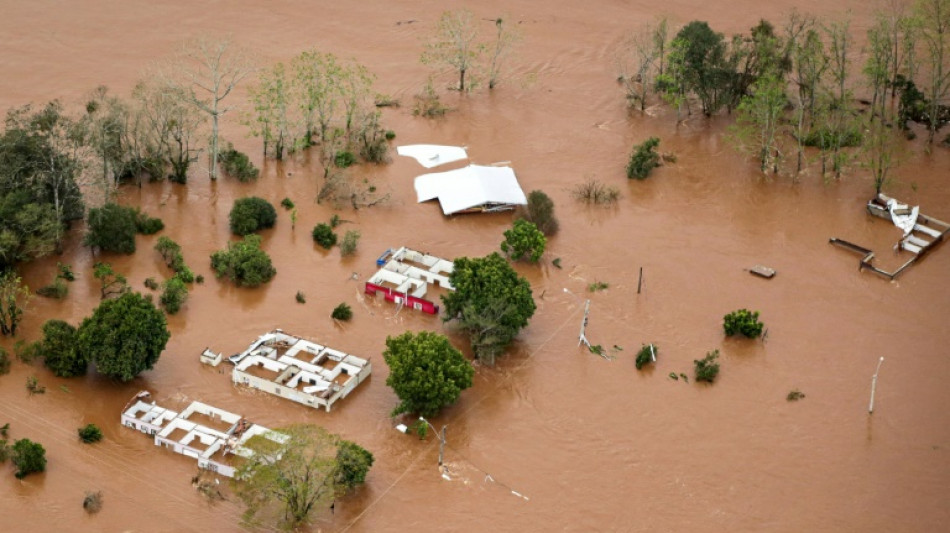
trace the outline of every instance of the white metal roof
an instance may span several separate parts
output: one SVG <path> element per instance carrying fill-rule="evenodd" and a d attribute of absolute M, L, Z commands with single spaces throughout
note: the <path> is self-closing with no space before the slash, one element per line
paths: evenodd
<path fill-rule="evenodd" d="M 506 166 L 498 167 L 490 166 L 470 165 L 464 168 L 445 172 L 424 174 L 415 178 L 415 187 L 419 203 L 438 198 L 443 211 L 447 215 L 486 204 L 527 205 L 527 199 L 516 178 L 513 169 Z"/>
<path fill-rule="evenodd" d="M 464 147 L 436 145 L 421 144 L 415 145 L 397 146 L 397 152 L 399 155 L 411 157 L 417 160 L 420 164 L 426 168 L 431 168 L 448 163 L 467 159 L 467 154 Z"/>

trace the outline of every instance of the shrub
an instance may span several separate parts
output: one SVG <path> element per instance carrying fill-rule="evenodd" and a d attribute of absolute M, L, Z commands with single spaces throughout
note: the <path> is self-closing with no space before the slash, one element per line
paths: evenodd
<path fill-rule="evenodd" d="M 390 141 L 396 138 L 396 133 L 392 130 L 386 130 L 385 135 L 386 141 Z M 950 138 L 950 136 L 947 137 Z"/>
<path fill-rule="evenodd" d="M 554 213 L 554 205 L 552 200 L 542 191 L 536 190 L 530 192 L 527 199 L 527 205 L 518 209 L 517 217 L 524 219 L 536 225 L 539 230 L 546 236 L 554 235 L 560 227 Z"/>
<path fill-rule="evenodd" d="M 746 309 L 739 309 L 724 316 L 723 326 L 726 335 L 731 336 L 741 334 L 749 338 L 755 338 L 761 335 L 763 330 L 764 324 L 758 320 L 759 311 L 752 312 Z"/>
<path fill-rule="evenodd" d="M 150 277 L 145 279 L 144 284 L 148 289 L 153 290 L 153 291 L 158 289 L 159 288 L 159 284 L 154 278 Z"/>
<path fill-rule="evenodd" d="M 827 128 L 817 127 L 804 136 L 802 142 L 804 146 L 815 147 L 827 150 L 833 149 L 836 144 L 840 147 L 856 147 L 861 145 L 862 139 L 861 131 L 856 127 L 850 127 L 840 132 L 836 132 Z"/>
<path fill-rule="evenodd" d="M 806 395 L 797 389 L 794 389 L 788 393 L 786 397 L 787 401 L 796 401 L 800 399 L 804 399 Z"/>
<path fill-rule="evenodd" d="M 160 298 L 160 302 L 162 306 L 168 314 L 176 314 L 181 308 L 187 299 L 188 294 L 188 290 L 184 282 L 176 275 L 168 280 L 163 284 L 164 288 Z"/>
<path fill-rule="evenodd" d="M 52 283 L 36 290 L 36 293 L 40 296 L 57 299 L 62 299 L 66 297 L 68 293 L 68 285 L 62 278 L 57 277 Z"/>
<path fill-rule="evenodd" d="M 46 392 L 46 387 L 39 384 L 38 379 L 34 376 L 29 376 L 26 380 L 26 387 L 30 395 L 37 394 L 42 394 Z"/>
<path fill-rule="evenodd" d="M 15 442 L 12 451 L 12 462 L 16 468 L 15 477 L 19 479 L 23 478 L 31 473 L 45 471 L 47 462 L 45 456 L 45 449 L 38 443 L 33 442 L 28 439 L 22 439 Z"/>
<path fill-rule="evenodd" d="M 44 365 L 52 371 L 57 377 L 71 377 L 82 376 L 86 374 L 88 363 L 87 359 L 76 349 L 77 331 L 75 327 L 64 321 L 56 319 L 50 319 L 42 327 L 43 337 L 39 344 L 37 355 L 44 357 Z"/>
<path fill-rule="evenodd" d="M 524 258 L 531 262 L 537 262 L 543 254 L 546 246 L 546 239 L 543 234 L 534 223 L 528 221 L 523 219 L 514 220 L 513 228 L 504 232 L 505 239 L 501 244 L 501 248 L 511 259 L 516 260 Z"/>
<path fill-rule="evenodd" d="M 589 204 L 604 205 L 614 204 L 619 198 L 620 193 L 618 189 L 611 187 L 592 179 L 588 179 L 586 182 L 579 184 L 572 189 L 572 196 L 576 199 Z"/>
<path fill-rule="evenodd" d="M 85 426 L 78 429 L 78 435 L 82 442 L 87 443 L 95 443 L 101 441 L 103 437 L 101 430 L 94 424 L 89 423 Z"/>
<path fill-rule="evenodd" d="M 337 236 L 329 225 L 324 223 L 320 223 L 315 226 L 312 232 L 313 240 L 325 249 L 329 249 L 337 243 Z"/>
<path fill-rule="evenodd" d="M 598 292 L 609 288 L 609 283 L 600 281 L 596 281 L 588 285 L 588 292 Z"/>
<path fill-rule="evenodd" d="M 301 304 L 305 304 L 306 303 L 306 299 L 305 294 L 301 291 L 297 291 L 297 292 L 295 296 L 296 301 Z"/>
<path fill-rule="evenodd" d="M 2 347 L 0 347 L 0 375 L 4 375 L 9 373 L 11 366 L 11 361 L 8 352 Z"/>
<path fill-rule="evenodd" d="M 94 514 L 100 511 L 102 507 L 102 491 L 97 491 L 95 492 L 87 492 L 83 500 L 83 507 L 86 512 L 90 514 Z"/>
<path fill-rule="evenodd" d="M 351 230 L 345 233 L 340 245 L 340 251 L 342 256 L 347 256 L 352 255 L 356 251 L 359 239 L 361 235 L 359 231 Z"/>
<path fill-rule="evenodd" d="M 27 364 L 31 364 L 35 358 L 40 355 L 40 342 L 28 342 L 23 340 L 19 340 L 14 343 L 14 354 L 17 359 Z"/>
<path fill-rule="evenodd" d="M 203 284 L 204 280 L 204 276 L 202 275 L 197 275 L 195 278 L 195 282 L 199 284 Z"/>
<path fill-rule="evenodd" d="M 350 306 L 344 302 L 335 307 L 331 313 L 331 317 L 336 320 L 347 321 L 351 319 L 353 314 Z"/>
<path fill-rule="evenodd" d="M 229 220 L 232 233 L 242 236 L 250 234 L 260 229 L 273 227 L 276 221 L 277 216 L 275 208 L 267 201 L 258 197 L 248 197 L 236 200 L 229 214 Z"/>
<path fill-rule="evenodd" d="M 655 137 L 651 137 L 639 145 L 635 145 L 629 162 L 626 168 L 627 177 L 630 179 L 636 179 L 641 180 L 646 178 L 650 172 L 659 165 L 659 156 L 655 150 L 660 141 Z"/>
<path fill-rule="evenodd" d="M 351 166 L 356 163 L 356 156 L 352 152 L 344 150 L 336 153 L 334 157 L 334 165 L 338 168 L 347 168 Z"/>
<path fill-rule="evenodd" d="M 707 352 L 706 356 L 700 360 L 694 360 L 695 370 L 695 380 L 698 382 L 703 381 L 711 383 L 715 380 L 720 370 L 720 366 L 717 360 L 719 356 L 719 350 L 717 349 L 711 352 Z"/>
<path fill-rule="evenodd" d="M 141 234 L 147 235 L 151 235 L 156 233 L 164 228 L 164 222 L 159 218 L 153 218 L 138 209 L 135 209 L 135 217 L 136 231 Z"/>
<path fill-rule="evenodd" d="M 90 209 L 88 216 L 87 231 L 83 241 L 86 246 L 108 252 L 131 254 L 135 252 L 136 216 L 135 209 L 118 205 L 114 203 L 108 203 L 102 207 Z"/>
<path fill-rule="evenodd" d="M 645 364 L 651 363 L 658 350 L 654 344 L 647 345 L 643 345 L 636 356 L 635 365 L 638 370 L 642 368 Z"/>
<path fill-rule="evenodd" d="M 182 265 L 180 269 L 176 273 L 174 277 L 179 279 L 185 283 L 193 283 L 195 280 L 195 276 L 193 272 L 189 267 Z"/>
<path fill-rule="evenodd" d="M 242 286 L 255 287 L 272 280 L 277 270 L 272 266 L 271 260 L 267 253 L 260 249 L 261 237 L 257 235 L 247 235 L 243 241 L 228 244 L 226 249 L 215 252 L 211 257 L 211 265 L 218 277 L 224 276 Z"/>
<path fill-rule="evenodd" d="M 329 226 L 333 229 L 337 228 L 343 222 L 341 218 L 340 218 L 338 214 L 333 214 L 330 219 Z"/>
<path fill-rule="evenodd" d="M 71 265 L 66 263 L 57 262 L 58 276 L 63 279 L 70 282 L 75 280 L 75 276 L 71 269 Z"/>
<path fill-rule="evenodd" d="M 227 174 L 237 179 L 242 182 L 247 182 L 256 179 L 259 175 L 259 171 L 250 160 L 247 155 L 235 149 L 231 143 L 228 143 L 226 148 L 219 153 L 219 162 L 223 171 Z"/>
<path fill-rule="evenodd" d="M 413 109 L 413 115 L 429 118 L 438 117 L 442 116 L 449 111 L 448 107 L 442 104 L 439 96 L 434 89 L 430 80 L 424 87 L 422 91 L 415 96 L 415 103 Z"/>
<path fill-rule="evenodd" d="M 287 210 L 293 209 L 295 206 L 294 202 L 290 199 L 285 197 L 280 203 L 281 206 Z"/>

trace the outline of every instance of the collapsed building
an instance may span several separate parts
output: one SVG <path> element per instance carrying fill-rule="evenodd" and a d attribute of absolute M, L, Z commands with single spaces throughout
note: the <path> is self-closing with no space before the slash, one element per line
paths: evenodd
<path fill-rule="evenodd" d="M 377 266 L 381 267 L 365 284 L 364 292 L 373 296 L 381 292 L 385 299 L 400 306 L 406 305 L 411 308 L 431 314 L 438 314 L 439 306 L 426 297 L 430 283 L 448 290 L 454 290 L 448 279 L 454 268 L 454 262 L 407 248 L 403 247 L 397 249 L 389 249 L 377 259 Z"/>

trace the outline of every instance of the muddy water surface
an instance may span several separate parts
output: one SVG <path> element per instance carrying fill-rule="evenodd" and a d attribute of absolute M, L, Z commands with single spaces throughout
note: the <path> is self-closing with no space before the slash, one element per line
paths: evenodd
<path fill-rule="evenodd" d="M 691 119 L 677 127 L 670 111 L 658 106 L 645 115 L 627 113 L 614 78 L 612 54 L 624 31 L 663 13 L 680 22 L 702 18 L 726 34 L 747 29 L 762 16 L 777 21 L 794 3 L 671 1 L 661 6 L 645 2 L 547 2 L 532 8 L 485 1 L 472 8 L 485 19 L 508 10 L 526 34 L 509 78 L 494 94 L 446 95 L 455 112 L 438 122 L 412 118 L 410 101 L 428 76 L 417 55 L 439 12 L 459 2 L 274 3 L 98 2 L 85 4 L 3 2 L 0 108 L 59 98 L 72 105 L 99 83 L 125 94 L 151 62 L 167 57 L 183 39 L 205 32 L 233 34 L 268 64 L 312 46 L 361 61 L 380 77 L 377 89 L 404 101 L 383 116 L 401 143 L 466 144 L 474 162 L 511 161 L 525 190 L 543 188 L 555 201 L 562 226 L 541 266 L 518 266 L 538 296 L 538 313 L 496 369 L 478 368 L 474 387 L 433 423 L 448 425 L 450 482 L 436 468 L 438 445 L 399 435 L 388 415 L 395 403 L 381 355 L 386 335 L 425 329 L 450 332 L 438 319 L 363 298 L 360 287 L 383 249 L 405 244 L 444 257 L 483 255 L 497 248 L 510 214 L 445 218 L 434 204 L 415 204 L 411 179 L 423 171 L 412 159 L 356 171 L 394 197 L 389 205 L 340 215 L 364 235 L 355 258 L 315 249 L 308 231 L 334 211 L 312 202 L 319 183 L 308 161 L 265 162 L 232 113 L 223 132 L 263 167 L 262 179 L 250 185 L 194 177 L 187 187 L 160 184 L 122 190 L 122 201 L 162 218 L 193 269 L 209 280 L 194 289 L 183 312 L 168 319 L 172 337 L 157 367 L 126 386 L 94 378 L 63 380 L 19 363 L 0 382 L 0 423 L 11 421 L 11 437 L 37 439 L 47 447 L 48 472 L 19 481 L 0 475 L 0 509 L 5 531 L 227 531 L 241 529 L 237 500 L 209 505 L 189 486 L 195 463 L 154 447 L 148 438 L 119 426 L 119 410 L 136 391 L 149 388 L 168 407 L 199 399 L 272 427 L 301 421 L 319 424 L 369 448 L 378 458 L 363 489 L 320 516 L 312 530 L 350 531 L 937 531 L 947 526 L 950 455 L 948 330 L 950 250 L 939 250 L 893 283 L 857 271 L 857 257 L 826 244 L 835 236 L 874 248 L 888 268 L 901 262 L 890 251 L 898 230 L 864 214 L 863 205 L 873 188 L 865 173 L 856 168 L 840 183 L 825 184 L 815 173 L 763 182 L 726 140 L 727 119 Z M 374 360 L 374 376 L 329 414 L 232 387 L 226 369 L 201 366 L 196 357 L 207 346 L 230 355 L 275 326 Z M 279 273 L 265 288 L 246 290 L 213 280 L 207 256 L 228 241 L 227 214 L 234 199 L 254 193 L 276 203 L 289 196 L 300 208 L 296 230 L 285 213 L 263 239 Z M 32 288 L 49 283 L 59 259 L 81 274 L 62 303 L 36 298 L 28 311 L 21 338 L 35 339 L 44 320 L 55 317 L 77 323 L 99 303 L 90 252 L 74 244 L 63 255 L 30 264 L 22 274 Z M 950 219 L 950 157 L 944 148 L 928 155 L 915 143 L 890 192 L 938 218 Z M 653 134 L 679 159 L 644 182 L 628 183 L 621 173 L 630 145 Z M 105 257 L 139 289 L 147 278 L 169 275 L 152 247 L 156 237 L 139 237 L 136 255 Z M 741 306 L 760 310 L 769 330 L 766 343 L 722 340 L 720 316 Z M 616 207 L 595 210 L 573 202 L 568 189 L 589 176 L 618 187 L 624 196 Z M 722 371 L 714 387 L 670 380 L 669 372 L 692 374 L 692 362 L 715 348 L 721 351 Z M 575 347 L 586 297 L 593 301 L 588 336 L 596 343 L 624 348 L 608 362 Z M 800 10 L 832 15 L 853 7 L 855 30 L 866 28 L 869 8 L 862 2 L 808 2 L 795 3 Z M 102 427 L 107 439 L 94 447 L 78 444 L 74 429 L 90 421 Z M 660 347 L 657 367 L 636 372 L 634 351 L 649 341 Z M 885 355 L 874 417 L 866 415 L 870 376 L 879 356 Z M 103 490 L 106 505 L 98 515 L 88 517 L 79 505 L 86 490 Z M 353 305 L 356 317 L 342 328 L 327 317 L 341 300 Z M 780 271 L 771 282 L 754 278 L 743 270 L 759 262 Z M 48 387 L 45 395 L 28 396 L 22 382 L 33 373 Z M 585 289 L 593 281 L 609 282 L 609 290 L 591 295 Z M 807 398 L 790 404 L 784 396 L 797 387 Z M 644 267 L 644 290 L 637 294 L 638 268 Z M 307 305 L 294 303 L 297 290 L 307 293 Z"/>

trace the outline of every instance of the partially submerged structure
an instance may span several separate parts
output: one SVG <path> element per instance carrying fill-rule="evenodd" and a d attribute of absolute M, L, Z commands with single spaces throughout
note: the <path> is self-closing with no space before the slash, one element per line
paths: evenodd
<path fill-rule="evenodd" d="M 381 267 L 365 284 L 365 293 L 372 295 L 382 293 L 387 301 L 393 302 L 400 306 L 407 305 L 412 308 L 431 314 L 438 314 L 439 306 L 426 298 L 429 283 L 450 290 L 454 290 L 449 280 L 454 267 L 454 262 L 403 247 L 396 249 L 389 249 L 377 259 L 377 266 Z"/>
<path fill-rule="evenodd" d="M 275 442 L 284 442 L 287 437 L 262 426 L 250 422 L 241 416 L 194 400 L 180 413 L 160 406 L 153 401 L 149 392 L 141 391 L 128 402 L 121 415 L 122 425 L 152 436 L 155 444 L 186 456 L 196 459 L 199 467 L 229 477 L 233 477 L 241 461 L 253 455 L 252 451 L 243 445 L 252 437 L 261 435 Z"/>
<path fill-rule="evenodd" d="M 371 374 L 372 368 L 370 361 L 316 343 L 305 339 L 287 334 L 278 329 L 261 336 L 244 351 L 228 358 L 234 365 L 232 380 L 235 384 L 245 385 L 314 408 L 324 407 L 328 413 L 333 404 L 345 397 Z"/>
<path fill-rule="evenodd" d="M 462 160 L 467 159 L 468 156 L 464 147 L 438 145 L 421 144 L 417 145 L 397 146 L 397 154 L 403 156 L 411 157 L 421 164 L 424 168 L 432 168 L 440 165 Z"/>
<path fill-rule="evenodd" d="M 895 250 L 908 252 L 912 255 L 907 261 L 893 272 L 888 272 L 873 265 L 874 252 L 856 244 L 841 239 L 833 238 L 828 242 L 862 255 L 859 266 L 860 271 L 866 268 L 876 273 L 893 280 L 907 268 L 939 245 L 950 232 L 950 224 L 920 213 L 919 206 L 909 206 L 883 194 L 879 194 L 869 201 L 866 208 L 869 214 L 889 220 L 904 233 L 894 246 Z"/>
<path fill-rule="evenodd" d="M 527 205 L 527 199 L 519 184 L 512 168 L 507 166 L 483 166 L 474 164 L 463 168 L 445 172 L 424 174 L 415 179 L 415 189 L 417 193 L 417 201 L 421 203 L 437 198 L 445 215 L 475 212 L 490 212 L 513 209 L 516 205 Z"/>

